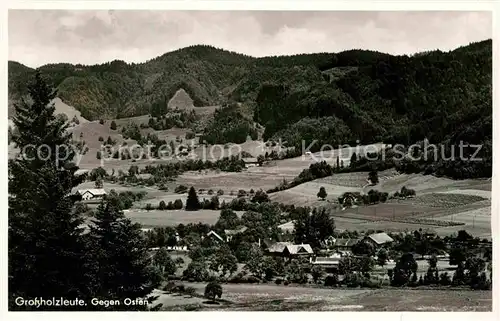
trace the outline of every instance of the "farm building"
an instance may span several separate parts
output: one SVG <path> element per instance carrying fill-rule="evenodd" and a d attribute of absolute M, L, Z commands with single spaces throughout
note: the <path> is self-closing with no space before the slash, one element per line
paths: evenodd
<path fill-rule="evenodd" d="M 315 254 L 314 253 L 314 252 L 309 244 L 295 244 L 291 245 L 287 245 L 283 251 L 282 254 L 283 256 L 292 257 L 296 257 L 303 256 L 310 257 Z"/>
<path fill-rule="evenodd" d="M 257 158 L 252 157 L 248 157 L 246 158 L 242 158 L 242 159 L 244 162 L 246 167 L 254 167 L 259 166 L 259 162 Z"/>
<path fill-rule="evenodd" d="M 342 257 L 341 255 L 335 254 L 329 257 L 317 257 L 313 260 L 312 257 L 310 261 L 313 266 L 318 265 L 316 266 L 320 266 L 326 271 L 324 272 L 330 273 L 338 270 L 339 263 Z"/>
<path fill-rule="evenodd" d="M 371 243 L 377 247 L 383 246 L 385 244 L 390 243 L 394 241 L 388 234 L 384 233 L 376 233 L 368 235 L 365 239 L 365 241 L 367 241 Z"/>
<path fill-rule="evenodd" d="M 334 250 L 342 252 L 342 251 L 346 251 L 348 252 L 352 251 L 352 247 L 359 242 L 359 239 L 355 239 L 347 238 L 345 239 L 335 239 L 332 246 Z"/>
<path fill-rule="evenodd" d="M 78 190 L 75 194 L 81 196 L 82 200 L 87 200 L 102 199 L 106 194 L 105 190 L 103 189 L 88 189 L 84 190 Z"/>

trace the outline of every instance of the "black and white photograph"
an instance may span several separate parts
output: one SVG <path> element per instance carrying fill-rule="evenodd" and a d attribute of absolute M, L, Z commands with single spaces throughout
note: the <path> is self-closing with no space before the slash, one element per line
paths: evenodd
<path fill-rule="evenodd" d="M 172 311 L 493 312 L 493 236 L 492 219 L 493 152 L 493 19 L 492 11 L 403 11 L 263 10 L 8 9 L 7 79 L 8 181 L 8 229 L 7 278 L 2 284 L 8 288 L 8 311 Z"/>

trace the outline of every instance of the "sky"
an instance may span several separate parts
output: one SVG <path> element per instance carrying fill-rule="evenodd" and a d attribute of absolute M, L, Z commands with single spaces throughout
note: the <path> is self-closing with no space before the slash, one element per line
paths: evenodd
<path fill-rule="evenodd" d="M 492 38 L 492 17 L 490 12 L 438 11 L 421 12 L 397 11 L 393 12 L 317 11 L 300 12 L 272 11 L 174 11 L 56 10 L 10 10 L 8 24 L 9 60 L 14 60 L 31 67 L 37 67 L 49 63 L 97 64 L 117 59 L 136 63 L 143 62 L 168 52 L 191 45 L 205 44 L 254 56 L 283 55 L 318 52 L 336 52 L 352 49 L 369 49 L 394 54 L 412 54 L 416 52 L 439 49 L 446 51 L 474 42 Z"/>

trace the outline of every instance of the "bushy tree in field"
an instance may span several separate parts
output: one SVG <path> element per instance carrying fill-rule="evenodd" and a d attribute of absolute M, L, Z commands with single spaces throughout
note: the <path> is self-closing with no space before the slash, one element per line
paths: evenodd
<path fill-rule="evenodd" d="M 325 200 L 325 199 L 327 196 L 328 195 L 325 188 L 324 187 L 320 187 L 320 189 L 318 193 L 317 192 L 317 197 L 323 199 L 321 200 Z"/>
<path fill-rule="evenodd" d="M 165 210 L 167 209 L 167 205 L 166 205 L 165 201 L 162 200 L 162 202 L 161 200 L 158 206 L 158 210 Z"/>
<path fill-rule="evenodd" d="M 375 185 L 378 184 L 379 180 L 378 176 L 378 172 L 375 170 L 373 170 L 369 172 L 368 179 L 371 183 L 371 184 Z"/>

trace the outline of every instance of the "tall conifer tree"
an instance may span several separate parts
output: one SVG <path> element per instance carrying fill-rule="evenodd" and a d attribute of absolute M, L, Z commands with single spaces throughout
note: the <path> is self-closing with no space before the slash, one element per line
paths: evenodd
<path fill-rule="evenodd" d="M 13 120 L 16 130 L 11 139 L 21 151 L 17 158 L 9 161 L 9 272 L 9 306 L 13 309 L 20 309 L 14 303 L 14 299 L 21 296 L 25 299 L 40 297 L 84 298 L 89 293 L 86 286 L 85 261 L 86 257 L 81 235 L 82 220 L 78 213 L 72 210 L 75 200 L 71 195 L 72 188 L 78 185 L 84 178 L 73 175 L 77 169 L 73 162 L 75 154 L 72 144 L 71 134 L 66 131 L 67 125 L 63 119 L 54 115 L 55 108 L 52 99 L 56 97 L 56 93 L 44 80 L 38 71 L 32 83 L 28 86 L 30 98 L 15 106 L 16 115 Z"/>

